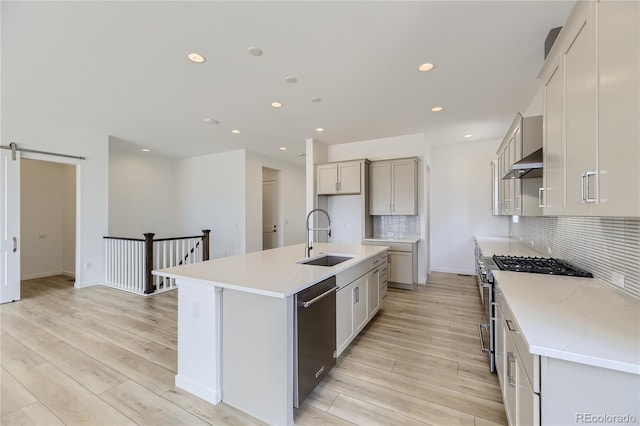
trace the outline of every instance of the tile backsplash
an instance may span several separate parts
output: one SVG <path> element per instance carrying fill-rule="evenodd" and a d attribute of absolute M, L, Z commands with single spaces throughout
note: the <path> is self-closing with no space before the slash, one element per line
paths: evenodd
<path fill-rule="evenodd" d="M 408 215 L 406 216 L 373 216 L 373 238 L 420 238 L 420 216 L 414 216 Z"/>
<path fill-rule="evenodd" d="M 515 238 L 521 238 L 522 243 L 530 246 L 532 240 L 534 245 L 533 249 L 540 252 L 542 256 L 561 259 L 592 273 L 597 278 L 614 285 L 619 281 L 619 274 L 624 275 L 624 292 L 640 300 L 640 218 L 586 217 L 519 217 L 519 223 L 510 223 L 510 233 Z"/>

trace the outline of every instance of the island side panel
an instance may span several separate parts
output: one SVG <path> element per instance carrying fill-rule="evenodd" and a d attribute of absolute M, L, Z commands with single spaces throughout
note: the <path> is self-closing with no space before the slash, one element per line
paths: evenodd
<path fill-rule="evenodd" d="M 221 331 L 221 288 L 214 285 L 191 281 L 184 279 L 177 279 L 178 289 L 178 370 L 175 379 L 176 386 L 196 395 L 209 402 L 217 405 L 221 400 L 220 355 Z"/>
<path fill-rule="evenodd" d="M 231 290 L 224 288 L 222 295 L 223 310 L 222 317 L 222 397 L 224 402 L 270 424 L 287 425 L 293 424 L 293 334 L 294 330 L 293 307 L 293 296 L 286 298 L 275 298 Z"/>

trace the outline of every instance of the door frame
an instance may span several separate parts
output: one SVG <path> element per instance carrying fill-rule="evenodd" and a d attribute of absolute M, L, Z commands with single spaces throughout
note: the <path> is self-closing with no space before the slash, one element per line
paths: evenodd
<path fill-rule="evenodd" d="M 264 187 L 265 183 L 274 183 L 275 189 L 274 199 L 272 200 L 275 206 L 276 213 L 275 216 L 275 221 L 277 225 L 277 230 L 278 230 L 274 249 L 275 248 L 282 247 L 284 244 L 284 238 L 282 222 L 282 216 L 280 202 L 280 182 L 279 177 L 275 179 L 271 179 L 263 180 L 261 188 L 262 200 L 262 207 L 264 210 Z M 264 211 L 262 217 L 262 224 L 261 228 L 262 232 L 262 246 L 264 250 Z"/>
<path fill-rule="evenodd" d="M 70 165 L 75 166 L 76 182 L 75 191 L 76 195 L 75 240 L 75 255 L 74 288 L 80 288 L 78 284 L 82 270 L 81 265 L 81 256 L 80 258 L 82 237 L 81 226 L 81 190 L 82 162 L 87 160 L 85 160 L 38 153 L 22 152 L 19 158 L 25 159 L 42 161 Z M 19 190 L 22 188 L 20 182 Z M 20 217 L 22 213 L 20 210 Z"/>

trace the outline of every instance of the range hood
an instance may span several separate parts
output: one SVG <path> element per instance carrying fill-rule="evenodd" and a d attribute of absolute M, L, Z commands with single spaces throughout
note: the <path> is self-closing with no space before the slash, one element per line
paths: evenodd
<path fill-rule="evenodd" d="M 532 178 L 538 178 L 543 176 L 543 149 L 541 148 L 528 155 L 521 160 L 513 164 L 511 170 L 508 171 L 502 179 Z"/>

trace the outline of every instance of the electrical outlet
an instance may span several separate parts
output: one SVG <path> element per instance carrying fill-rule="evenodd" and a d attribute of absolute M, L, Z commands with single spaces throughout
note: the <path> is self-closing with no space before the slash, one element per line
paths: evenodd
<path fill-rule="evenodd" d="M 200 304 L 197 302 L 193 302 L 192 305 L 192 317 L 197 319 L 198 317 L 199 319 L 200 309 Z"/>
<path fill-rule="evenodd" d="M 616 272 L 613 272 L 612 276 L 613 284 L 621 288 L 624 288 L 624 275 L 620 273 Z"/>
<path fill-rule="evenodd" d="M 547 251 L 549 255 L 552 255 L 552 251 L 551 247 L 547 247 Z"/>
<path fill-rule="evenodd" d="M 533 247 L 535 246 L 535 244 L 534 240 L 530 240 L 530 246 Z"/>
<path fill-rule="evenodd" d="M 91 262 L 87 262 L 85 265 L 85 270 L 90 270 L 92 268 L 92 264 Z"/>

